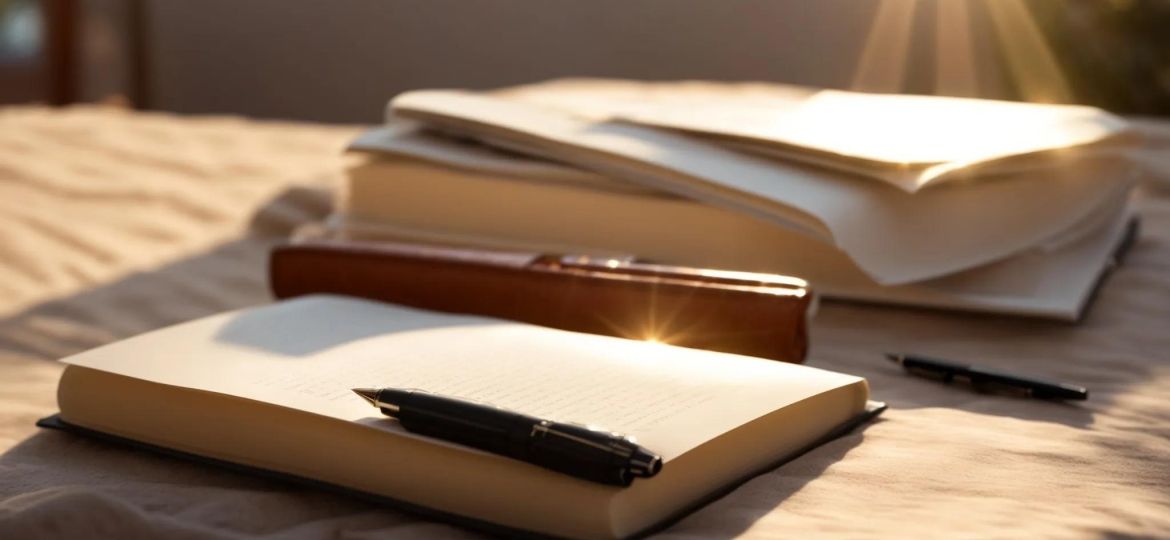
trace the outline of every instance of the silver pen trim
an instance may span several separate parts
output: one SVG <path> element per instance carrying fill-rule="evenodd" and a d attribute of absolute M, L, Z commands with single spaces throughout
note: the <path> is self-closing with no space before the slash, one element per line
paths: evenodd
<path fill-rule="evenodd" d="M 630 458 L 633 454 L 633 449 L 611 444 L 600 443 L 551 428 L 552 423 L 546 420 L 534 425 L 529 436 L 536 436 L 539 432 L 542 436 L 553 435 L 595 448 L 615 454 L 625 458 Z"/>

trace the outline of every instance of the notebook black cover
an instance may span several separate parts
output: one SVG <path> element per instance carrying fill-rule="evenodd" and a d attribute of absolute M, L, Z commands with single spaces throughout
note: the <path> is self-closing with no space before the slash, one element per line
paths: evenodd
<path fill-rule="evenodd" d="M 541 533 L 508 527 L 489 522 L 410 503 L 389 497 L 361 491 L 306 477 L 244 465 L 163 447 L 93 430 L 65 422 L 57 414 L 38 420 L 36 425 L 43 428 L 60 430 L 128 447 L 197 463 L 206 464 L 232 471 L 327 491 L 348 496 L 426 518 L 472 529 L 495 536 L 514 538 L 552 538 Z M 733 481 L 665 519 L 636 534 L 630 538 L 641 538 L 664 529 L 704 506 L 724 496 L 758 475 L 776 468 L 804 454 L 821 445 L 845 435 L 881 414 L 888 406 L 883 402 L 869 401 L 865 411 L 831 431 L 822 438 L 790 455 L 782 458 L 751 474 Z"/>

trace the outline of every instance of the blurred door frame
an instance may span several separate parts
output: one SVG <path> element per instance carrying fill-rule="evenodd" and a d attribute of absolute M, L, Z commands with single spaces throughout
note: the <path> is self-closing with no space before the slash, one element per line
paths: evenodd
<path fill-rule="evenodd" d="M 46 100 L 49 104 L 60 106 L 69 104 L 77 100 L 78 71 L 77 56 L 78 58 L 77 39 L 79 12 L 76 0 L 40 0 L 44 30 L 44 39 L 42 53 L 46 84 Z"/>

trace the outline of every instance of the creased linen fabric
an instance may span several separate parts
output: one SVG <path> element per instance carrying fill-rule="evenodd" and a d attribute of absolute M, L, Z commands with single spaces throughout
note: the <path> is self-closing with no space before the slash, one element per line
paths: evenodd
<path fill-rule="evenodd" d="M 269 301 L 264 275 L 267 249 L 298 225 L 325 217 L 342 162 L 340 150 L 359 128 L 249 121 L 230 117 L 187 117 L 95 107 L 59 109 L 21 107 L 0 109 L 0 538 L 180 538 L 184 539 L 467 538 L 477 534 L 322 492 L 247 477 L 32 427 L 36 419 L 54 412 L 59 357 L 167 324 Z M 1144 231 L 1125 264 L 1109 280 L 1081 325 L 834 303 L 825 303 L 814 324 L 810 365 L 867 376 L 874 396 L 892 407 L 879 421 L 766 474 L 673 526 L 662 537 L 847 538 L 957 537 L 1000 538 L 1170 537 L 1170 179 L 1170 123 L 1142 121 L 1152 140 L 1138 159 L 1149 174 L 1140 195 Z M 1083 404 L 1050 403 L 976 394 L 904 375 L 880 355 L 887 351 L 919 352 L 1080 383 L 1092 388 L 1091 399 Z"/>

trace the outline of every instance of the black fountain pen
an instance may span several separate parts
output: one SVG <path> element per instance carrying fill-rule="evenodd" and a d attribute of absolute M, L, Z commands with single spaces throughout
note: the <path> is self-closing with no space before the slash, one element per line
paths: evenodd
<path fill-rule="evenodd" d="M 389 388 L 359 388 L 352 390 L 386 415 L 397 419 L 405 429 L 411 432 L 460 444 L 523 461 L 583 479 L 612 485 L 629 486 L 637 477 L 648 478 L 658 473 L 662 466 L 662 458 L 638 445 L 631 437 L 574 424 L 550 421 L 484 404 L 434 394 L 420 390 Z"/>
<path fill-rule="evenodd" d="M 1088 390 L 1083 387 L 1063 383 L 1043 381 L 1038 379 L 1020 376 L 969 365 L 960 364 L 926 357 L 886 353 L 887 358 L 901 365 L 909 373 L 950 383 L 957 380 L 966 382 L 979 391 L 1019 395 L 1040 399 L 1063 400 L 1085 400 L 1088 396 Z"/>

